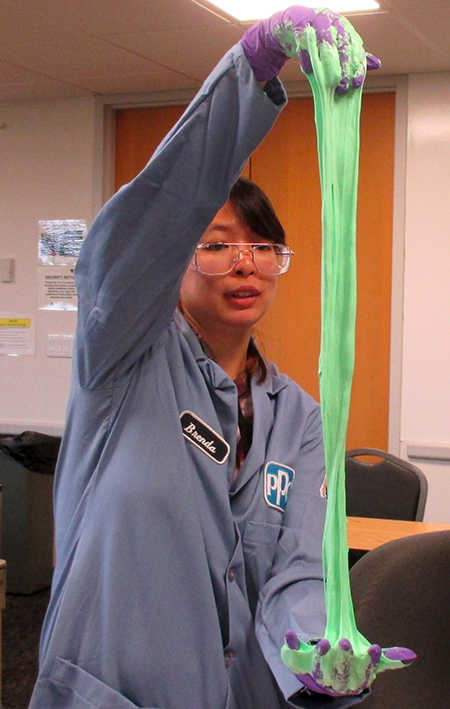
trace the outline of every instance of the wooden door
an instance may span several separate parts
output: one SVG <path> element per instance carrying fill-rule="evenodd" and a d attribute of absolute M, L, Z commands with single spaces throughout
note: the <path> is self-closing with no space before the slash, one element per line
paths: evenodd
<path fill-rule="evenodd" d="M 267 192 L 286 230 L 288 243 L 295 252 L 291 269 L 286 278 L 281 278 L 275 303 L 259 327 L 261 338 L 269 358 L 315 397 L 319 399 L 318 360 L 320 344 L 321 199 L 312 97 L 291 100 L 270 133 L 252 156 L 250 163 L 250 177 Z M 356 335 L 356 359 L 347 447 L 373 447 L 388 450 L 391 281 L 395 98 L 394 93 L 364 95 L 361 119 L 361 141 L 357 239 L 358 279 L 358 297 Z"/>
<path fill-rule="evenodd" d="M 252 156 L 245 173 L 266 191 L 286 229 L 288 242 L 296 254 L 289 274 L 280 278 L 276 302 L 258 327 L 258 336 L 267 357 L 318 399 L 319 393 L 317 372 L 320 343 L 320 319 L 321 205 L 315 129 L 312 98 L 291 99 L 273 129 Z M 356 343 L 356 361 L 347 447 L 374 447 L 388 449 L 391 274 L 395 93 L 364 95 L 361 122 L 361 145 L 358 226 L 358 305 Z M 124 109 L 117 112 L 116 189 L 128 181 L 143 168 L 149 157 L 184 110 L 183 105 L 153 108 Z"/>

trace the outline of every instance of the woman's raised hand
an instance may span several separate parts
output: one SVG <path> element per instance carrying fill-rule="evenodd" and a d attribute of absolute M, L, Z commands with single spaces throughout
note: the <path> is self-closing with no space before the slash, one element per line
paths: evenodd
<path fill-rule="evenodd" d="M 277 75 L 288 58 L 298 56 L 304 73 L 312 73 L 312 67 L 307 45 L 307 35 L 313 32 L 318 46 L 319 53 L 331 56 L 335 69 L 337 93 L 344 93 L 350 87 L 357 88 L 361 86 L 364 80 L 366 69 L 376 69 L 380 67 L 380 61 L 375 57 L 365 52 L 362 41 L 348 20 L 344 17 L 325 8 L 308 8 L 301 6 L 293 6 L 284 11 L 278 12 L 269 18 L 261 20 L 246 31 L 241 40 L 244 51 L 258 81 L 267 81 Z"/>

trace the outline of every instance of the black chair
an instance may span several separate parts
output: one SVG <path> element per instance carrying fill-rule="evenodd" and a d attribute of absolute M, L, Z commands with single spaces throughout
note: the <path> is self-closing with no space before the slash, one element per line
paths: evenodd
<path fill-rule="evenodd" d="M 345 467 L 346 477 L 346 508 L 348 516 L 418 521 L 423 520 L 428 487 L 426 477 L 420 469 L 410 463 L 384 451 L 366 448 L 346 451 Z M 374 456 L 383 460 L 376 462 L 367 462 L 359 459 L 360 456 Z"/>
<path fill-rule="evenodd" d="M 450 612 L 448 600 L 448 590 L 450 586 L 450 532 L 443 531 L 402 538 L 383 545 L 369 552 L 351 568 L 350 574 L 355 613 L 358 628 L 370 643 L 377 643 L 383 647 L 400 646 L 408 647 L 418 655 L 417 659 L 411 666 L 379 674 L 373 683 L 371 695 L 360 705 L 366 709 L 442 709 L 450 707 Z"/>
<path fill-rule="evenodd" d="M 418 521 L 423 520 L 428 488 L 427 479 L 421 470 L 412 464 L 386 452 L 377 449 L 365 448 L 346 451 L 345 461 L 346 483 L 346 506 L 347 516 Z M 349 554 L 349 564 L 350 568 L 367 553 L 362 550 L 350 549 Z M 367 460 L 359 460 L 360 456 L 364 456 Z M 376 458 L 375 462 L 370 462 L 370 458 Z"/>

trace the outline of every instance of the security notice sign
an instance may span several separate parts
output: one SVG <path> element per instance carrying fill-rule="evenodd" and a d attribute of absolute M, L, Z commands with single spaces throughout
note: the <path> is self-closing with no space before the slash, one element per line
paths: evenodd
<path fill-rule="evenodd" d="M 33 355 L 35 349 L 34 326 L 34 319 L 32 315 L 28 314 L 0 313 L 0 354 L 7 355 Z"/>
<path fill-rule="evenodd" d="M 39 308 L 49 310 L 77 310 L 77 295 L 74 277 L 74 267 L 66 266 L 42 266 L 38 268 L 39 274 Z"/>

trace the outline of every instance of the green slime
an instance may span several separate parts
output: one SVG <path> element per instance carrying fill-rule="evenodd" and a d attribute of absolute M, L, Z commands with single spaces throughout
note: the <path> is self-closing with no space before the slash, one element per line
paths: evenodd
<path fill-rule="evenodd" d="M 359 121 L 363 88 L 351 89 L 352 78 L 366 75 L 366 56 L 361 39 L 350 24 L 344 20 L 350 38 L 348 60 L 342 67 L 337 47 L 339 40 L 334 33 L 335 44 L 318 43 L 315 30 L 309 26 L 299 34 L 288 27 L 281 27 L 277 35 L 284 48 L 294 56 L 305 48 L 309 53 L 314 73 L 307 74 L 314 98 L 322 197 L 322 321 L 319 371 L 328 500 L 323 543 L 323 550 L 327 620 L 325 635 L 332 648 L 322 657 L 311 640 L 310 644 L 299 641 L 299 650 L 294 650 L 284 644 L 281 654 L 284 663 L 297 674 L 309 674 L 329 693 L 357 694 L 369 686 L 378 672 L 406 666 L 400 660 L 387 658 L 384 650 L 378 663 L 367 653 L 371 645 L 357 629 L 354 613 L 349 579 L 345 491 L 345 449 L 355 352 L 356 284 L 356 219 L 359 151 Z M 343 74 L 349 78 L 349 90 L 340 96 L 335 90 Z M 345 638 L 351 642 L 352 652 L 345 651 L 338 643 Z"/>

